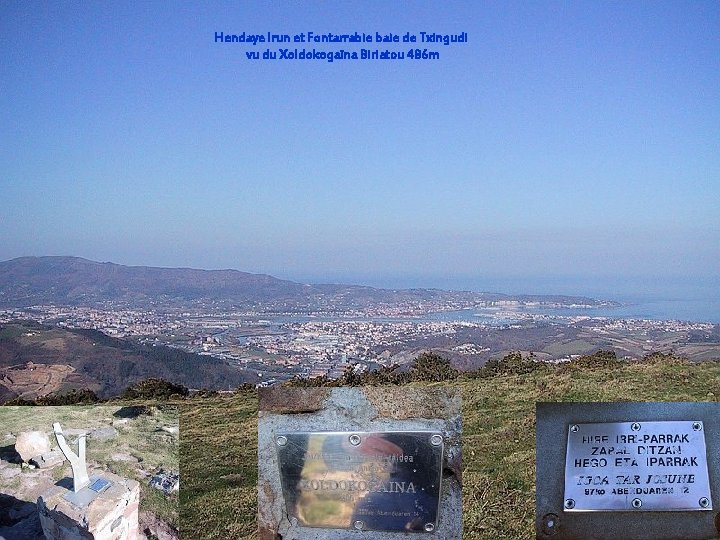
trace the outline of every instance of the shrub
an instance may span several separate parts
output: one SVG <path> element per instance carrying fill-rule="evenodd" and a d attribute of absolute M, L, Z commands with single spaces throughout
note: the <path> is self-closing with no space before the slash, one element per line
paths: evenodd
<path fill-rule="evenodd" d="M 436 382 L 456 379 L 459 374 L 458 370 L 452 367 L 450 360 L 434 353 L 423 353 L 415 359 L 414 364 L 409 373 L 410 379 L 414 381 L 429 381 Z"/>
<path fill-rule="evenodd" d="M 123 399 L 167 399 L 174 396 L 179 396 L 183 397 L 188 396 L 189 390 L 184 386 L 166 381 L 162 379 L 157 379 L 151 378 L 139 382 L 127 388 L 120 397 Z"/>
<path fill-rule="evenodd" d="M 570 361 L 567 365 L 572 368 L 618 368 L 622 366 L 623 362 L 617 358 L 615 352 L 610 350 L 599 350 L 590 355 L 584 355 Z"/>
<path fill-rule="evenodd" d="M 519 374 L 527 374 L 544 367 L 544 364 L 536 361 L 532 352 L 529 356 L 525 357 L 519 352 L 512 352 L 499 359 L 491 359 L 477 372 L 477 376 L 484 378 L 498 375 Z"/>
<path fill-rule="evenodd" d="M 642 361 L 647 363 L 654 364 L 681 364 L 689 362 L 687 359 L 682 357 L 677 356 L 672 351 L 668 353 L 657 352 L 653 352 L 645 356 Z"/>

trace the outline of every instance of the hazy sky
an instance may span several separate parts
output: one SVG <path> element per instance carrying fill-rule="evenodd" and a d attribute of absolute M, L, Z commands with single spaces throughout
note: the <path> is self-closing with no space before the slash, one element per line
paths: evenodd
<path fill-rule="evenodd" d="M 183 3 L 71 2 L 4 2 L 0 11 L 0 260 L 26 255 L 65 254 L 129 264 L 239 269 L 301 280 L 438 285 L 502 277 L 522 279 L 573 276 L 591 279 L 717 277 L 720 266 L 720 2 L 231 2 L 200 7 Z M 424 44 L 441 59 L 390 61 L 247 60 L 245 52 L 288 47 L 358 50 L 361 45 L 215 43 L 214 33 L 307 33 L 468 33 L 467 44 Z M 362 46 L 406 52 L 409 46 L 371 43 Z"/>

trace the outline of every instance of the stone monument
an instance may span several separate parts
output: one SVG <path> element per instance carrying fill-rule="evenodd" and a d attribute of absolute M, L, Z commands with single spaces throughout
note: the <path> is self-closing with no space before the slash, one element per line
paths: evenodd
<path fill-rule="evenodd" d="M 443 387 L 425 388 L 299 388 L 269 387 L 260 390 L 258 441 L 259 478 L 258 483 L 258 519 L 260 539 L 335 540 L 359 539 L 388 540 L 407 537 L 409 533 L 419 539 L 461 539 L 461 406 L 459 392 Z"/>
<path fill-rule="evenodd" d="M 59 423 L 54 423 L 53 428 L 60 449 L 71 464 L 73 475 L 72 482 L 61 481 L 39 498 L 37 504 L 41 524 L 47 540 L 136 540 L 138 536 L 138 511 L 140 490 L 138 482 L 124 478 L 109 472 L 97 472 L 89 476 L 85 458 L 86 442 L 84 434 L 80 435 L 78 442 L 78 454 L 73 452 L 66 440 Z"/>
<path fill-rule="evenodd" d="M 62 432 L 61 425 L 57 422 L 53 424 L 53 429 L 58 445 L 66 459 L 70 461 L 73 473 L 73 491 L 76 493 L 89 484 L 89 478 L 87 472 L 86 460 L 85 456 L 86 452 L 86 433 L 80 434 L 78 438 L 78 454 L 76 455 L 69 447 Z"/>

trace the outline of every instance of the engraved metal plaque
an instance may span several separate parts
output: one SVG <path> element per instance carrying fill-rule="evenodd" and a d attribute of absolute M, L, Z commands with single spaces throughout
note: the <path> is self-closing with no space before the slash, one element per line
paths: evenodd
<path fill-rule="evenodd" d="M 90 490 L 92 490 L 99 493 L 110 486 L 110 481 L 106 479 L 102 478 L 98 478 L 88 486 Z"/>
<path fill-rule="evenodd" d="M 647 422 L 624 422 L 573 424 L 569 425 L 565 470 L 564 511 L 569 512 L 594 511 L 700 511 L 713 510 L 709 481 L 703 421 L 651 421 Z"/>
<path fill-rule="evenodd" d="M 76 506 L 81 508 L 85 508 L 100 495 L 99 494 L 114 484 L 106 479 L 98 475 L 94 475 L 90 477 L 90 484 L 82 488 L 78 492 L 68 491 L 63 497 Z"/>
<path fill-rule="evenodd" d="M 385 531 L 433 532 L 436 527 L 441 485 L 444 441 L 440 432 L 309 432 L 305 433 L 275 433 L 275 440 L 284 498 L 288 515 L 302 526 Z"/>

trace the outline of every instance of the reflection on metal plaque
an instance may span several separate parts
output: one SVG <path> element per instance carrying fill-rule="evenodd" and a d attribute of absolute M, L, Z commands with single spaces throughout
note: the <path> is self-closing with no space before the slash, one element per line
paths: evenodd
<path fill-rule="evenodd" d="M 440 494 L 443 454 L 443 439 L 441 433 L 431 432 L 311 432 L 307 433 L 276 433 L 275 438 L 283 492 L 288 514 L 302 526 L 371 530 L 429 532 L 435 531 Z"/>
<path fill-rule="evenodd" d="M 697 511 L 712 510 L 703 422 L 697 421 L 669 421 L 574 424 L 569 425 L 565 472 L 564 511 Z"/>

